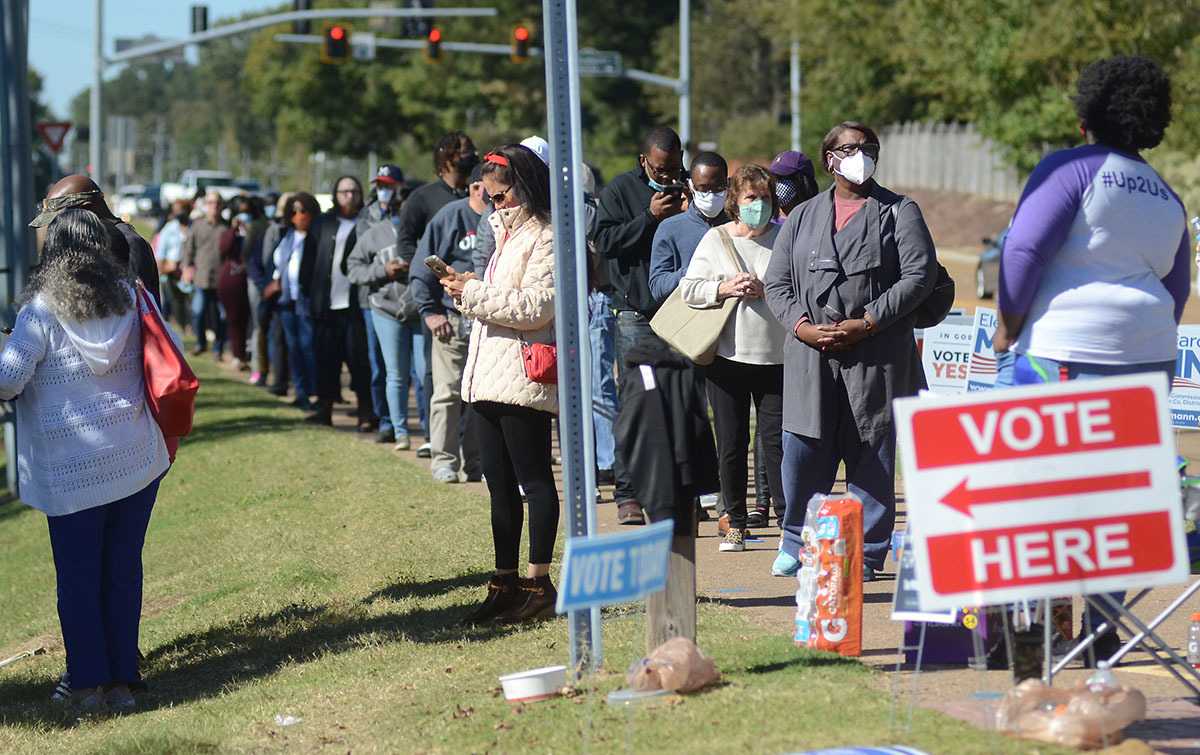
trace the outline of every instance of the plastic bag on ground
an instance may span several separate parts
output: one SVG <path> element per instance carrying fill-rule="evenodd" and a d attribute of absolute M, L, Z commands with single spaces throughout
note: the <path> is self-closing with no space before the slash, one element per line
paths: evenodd
<path fill-rule="evenodd" d="M 627 682 L 632 690 L 649 691 L 661 689 L 684 693 L 694 692 L 720 680 L 720 674 L 712 660 L 703 655 L 695 643 L 686 638 L 676 637 L 665 642 L 653 650 L 650 655 L 635 662 L 627 673 Z"/>
<path fill-rule="evenodd" d="M 1146 716 L 1146 703 L 1144 695 L 1136 689 L 1118 684 L 1091 684 L 1081 681 L 1072 688 L 1047 688 L 1040 680 L 1030 679 L 1021 683 L 1007 693 L 995 717 L 998 730 L 1023 738 L 1071 747 L 1089 749 L 1108 746 L 1121 742 L 1123 729 Z"/>

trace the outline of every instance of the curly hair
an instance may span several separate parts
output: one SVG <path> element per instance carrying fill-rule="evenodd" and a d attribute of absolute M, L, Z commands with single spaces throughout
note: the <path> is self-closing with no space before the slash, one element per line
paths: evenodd
<path fill-rule="evenodd" d="M 1125 151 L 1134 153 L 1157 146 L 1162 140 L 1171 119 L 1170 78 L 1158 64 L 1148 58 L 1137 56 L 1116 56 L 1091 63 L 1081 72 L 1074 101 L 1077 113 L 1085 128 L 1094 134 L 1098 142 Z"/>
<path fill-rule="evenodd" d="M 743 193 L 748 190 L 752 190 L 760 199 L 769 200 L 771 207 L 771 213 L 769 217 L 777 217 L 779 213 L 779 203 L 776 194 L 776 179 L 767 169 L 759 165 L 751 163 L 741 166 L 729 180 L 728 193 L 728 199 L 725 205 L 726 212 L 732 220 L 740 221 L 739 201 Z"/>
<path fill-rule="evenodd" d="M 22 295 L 22 304 L 41 295 L 52 312 L 61 320 L 80 322 L 124 314 L 134 306 L 130 288 L 134 280 L 128 268 L 120 264 L 112 255 L 109 227 L 101 218 L 90 210 L 76 208 L 63 211 L 48 226 L 41 261 L 31 273 Z"/>

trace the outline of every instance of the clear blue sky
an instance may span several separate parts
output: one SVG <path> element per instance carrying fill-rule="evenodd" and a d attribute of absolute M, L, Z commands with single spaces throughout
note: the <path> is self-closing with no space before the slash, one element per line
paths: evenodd
<path fill-rule="evenodd" d="M 59 118 L 67 116 L 71 99 L 81 90 L 90 85 L 93 72 L 94 0 L 29 0 L 30 11 L 29 34 L 29 62 L 45 79 L 43 98 Z M 138 37 L 150 33 L 168 39 L 186 36 L 190 29 L 190 0 L 105 0 L 104 54 L 112 54 L 115 37 Z M 281 5 L 280 0 L 207 0 L 210 26 L 220 18 L 234 16 L 249 10 L 260 10 Z M 117 69 L 111 66 L 108 72 L 111 77 Z"/>

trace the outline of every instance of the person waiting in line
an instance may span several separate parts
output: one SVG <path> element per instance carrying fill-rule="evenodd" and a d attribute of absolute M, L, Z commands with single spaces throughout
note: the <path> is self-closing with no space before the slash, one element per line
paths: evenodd
<path fill-rule="evenodd" d="M 259 384 L 267 387 L 268 391 L 274 395 L 283 396 L 287 394 L 290 375 L 286 339 L 277 309 L 279 291 L 275 285 L 268 291 L 268 286 L 275 277 L 275 252 L 282 238 L 291 230 L 290 219 L 292 192 L 285 192 L 277 198 L 270 222 L 263 233 L 261 254 L 249 259 L 247 264 L 250 280 L 259 290 L 259 325 L 256 337 L 256 367 L 264 378 Z"/>
<path fill-rule="evenodd" d="M 880 186 L 872 178 L 881 149 L 875 131 L 861 123 L 845 122 L 834 127 L 822 141 L 822 163 L 835 180 L 831 189 L 794 209 L 780 230 L 764 282 L 768 305 L 789 334 L 784 346 L 783 489 L 786 506 L 780 550 L 771 571 L 778 575 L 795 574 L 807 504 L 814 494 L 829 494 L 841 461 L 845 463 L 848 490 L 863 501 L 864 537 L 864 581 L 872 581 L 886 558 L 895 519 L 895 434 L 891 407 L 892 399 L 915 394 L 926 386 L 913 335 L 914 312 L 933 291 L 937 273 L 936 256 L 931 237 L 917 203 Z"/>
<path fill-rule="evenodd" d="M 225 314 L 227 338 L 234 367 L 240 371 L 250 371 L 249 356 L 247 351 L 248 335 L 251 317 L 248 290 L 248 277 L 244 260 L 248 245 L 246 236 L 250 219 L 249 214 L 238 213 L 232 220 L 231 226 L 225 230 L 220 241 L 221 265 L 217 288 L 220 305 Z"/>
<path fill-rule="evenodd" d="M 1171 384 L 1174 373 L 1178 326 L 1188 297 L 1191 271 L 1190 242 L 1182 200 L 1140 153 L 1159 145 L 1171 120 L 1171 81 L 1159 65 L 1147 58 L 1118 56 L 1091 63 L 1080 75 L 1074 102 L 1085 145 L 1046 155 L 1029 177 L 1001 253 L 999 296 L 1000 323 L 994 342 L 998 353 L 1014 352 L 1013 383 L 1019 385 L 1154 372 Z M 1122 644 L 1113 629 L 1095 641 L 1095 658 L 1109 658 Z M 1083 620 L 1096 628 L 1104 618 L 1089 606 Z"/>
<path fill-rule="evenodd" d="M 482 182 L 495 208 L 490 220 L 500 244 L 484 274 L 458 273 L 442 279 L 442 284 L 463 315 L 474 319 L 462 382 L 463 398 L 473 404 L 483 471 L 490 494 L 496 572 L 488 584 L 486 599 L 467 618 L 468 623 L 523 621 L 552 616 L 557 595 L 549 573 L 559 521 L 559 501 L 551 464 L 551 422 L 558 409 L 557 385 L 533 381 L 526 373 L 523 351 L 526 344 L 554 344 L 555 272 L 548 169 L 531 151 L 518 145 L 506 145 L 484 156 Z M 529 563 L 525 578 L 517 578 L 523 514 L 522 488 L 529 505 Z"/>
<path fill-rule="evenodd" d="M 203 216 L 193 220 L 184 247 L 184 263 L 183 282 L 193 286 L 192 302 L 193 329 L 197 344 L 191 354 L 198 355 L 205 353 L 209 347 L 207 334 L 210 325 L 214 333 L 213 354 L 218 362 L 222 359 L 226 342 L 225 321 L 219 302 L 218 289 L 221 261 L 220 241 L 228 227 L 222 219 L 223 201 L 218 192 L 210 191 L 203 196 Z"/>
<path fill-rule="evenodd" d="M 371 374 L 371 394 L 373 411 L 378 418 L 377 443 L 396 443 L 396 435 L 387 395 L 387 368 L 379 338 L 376 331 L 370 297 L 390 280 L 383 269 L 384 262 L 380 259 L 378 268 L 374 265 L 382 249 L 390 248 L 389 254 L 394 254 L 405 180 L 402 170 L 394 164 L 384 164 L 379 167 L 372 181 L 375 197 L 360 213 L 356 223 L 356 243 L 347 260 L 347 274 L 352 283 L 356 285 L 368 343 L 368 352 Z"/>
<path fill-rule="evenodd" d="M 746 501 L 751 405 L 757 416 L 756 435 L 761 438 L 770 487 L 776 494 L 774 503 L 777 519 L 785 514 L 780 475 L 782 457 L 783 351 L 786 333 L 765 303 L 762 279 L 771 260 L 773 244 L 781 227 L 771 222 L 779 214 L 773 177 L 764 167 L 751 164 L 741 167 L 729 182 L 726 209 L 732 221 L 707 231 L 700 241 L 680 283 L 683 300 L 693 308 L 717 308 L 730 298 L 739 300 L 720 334 L 715 359 L 705 370 L 708 398 L 715 424 L 722 496 L 730 525 L 719 546 L 719 551 L 742 551 L 749 527 Z"/>
<path fill-rule="evenodd" d="M 261 386 L 266 384 L 268 357 L 267 341 L 259 337 L 261 310 L 261 286 L 252 279 L 252 262 L 257 261 L 261 263 L 266 232 L 271 224 L 264 211 L 263 201 L 260 197 L 242 196 L 235 201 L 235 215 L 233 221 L 241 242 L 241 261 L 246 273 L 245 288 L 249 310 L 248 328 L 246 334 L 246 349 L 249 360 L 249 383 Z"/>
<path fill-rule="evenodd" d="M 682 148 L 678 135 L 670 128 L 656 127 L 647 134 L 642 144 L 637 167 L 614 178 L 601 192 L 593 240 L 612 288 L 612 301 L 617 313 L 616 345 L 618 370 L 623 371 L 629 366 L 625 353 L 639 348 L 639 342 L 648 342 L 650 350 L 658 351 L 666 347 L 650 328 L 650 321 L 660 305 L 649 289 L 649 273 L 653 238 L 661 222 L 684 211 Z M 642 503 L 635 498 L 631 481 L 623 469 L 622 437 L 615 427 L 631 425 L 620 421 L 625 408 L 619 408 L 614 431 L 616 448 L 615 495 L 618 506 L 618 521 L 622 524 L 644 524 Z"/>
<path fill-rule="evenodd" d="M 296 192 L 289 198 L 286 210 L 287 231 L 276 246 L 273 254 L 274 268 L 273 279 L 278 289 L 276 309 L 285 338 L 290 373 L 295 394 L 293 405 L 304 410 L 312 409 L 310 398 L 316 394 L 316 365 L 313 341 L 313 321 L 307 293 L 301 283 L 301 272 L 305 259 L 316 256 L 317 241 L 315 225 L 320 212 L 316 198 L 306 192 Z"/>
<path fill-rule="evenodd" d="M 423 262 L 428 256 L 436 256 L 457 273 L 472 272 L 479 217 L 486 204 L 482 179 L 482 166 L 476 166 L 470 178 L 468 196 L 445 205 L 434 215 L 419 243 L 417 257 L 420 261 L 409 277 L 413 300 L 433 340 L 432 349 L 433 391 L 430 407 L 431 473 L 435 482 L 456 483 L 462 478 L 477 481 L 481 478 L 478 447 L 473 429 L 474 413 L 462 400 L 461 385 L 469 344 L 470 320 L 461 315 L 450 296 L 442 289 L 434 272 Z"/>
<path fill-rule="evenodd" d="M 190 291 L 181 287 L 181 282 L 183 245 L 190 225 L 190 204 L 185 200 L 179 199 L 174 201 L 164 223 L 155 238 L 154 251 L 160 274 L 159 279 L 162 296 L 164 314 L 175 321 L 181 332 L 185 331 L 190 324 Z"/>
<path fill-rule="evenodd" d="M 15 401 L 20 500 L 47 515 L 57 586 L 58 610 L 68 668 L 62 684 L 73 690 L 71 697 L 82 713 L 129 712 L 137 707 L 130 688 L 140 683 L 138 637 L 142 603 L 142 547 L 160 482 L 170 465 L 165 441 L 145 399 L 141 326 L 134 291 L 135 279 L 126 266 L 113 257 L 107 223 L 89 210 L 73 208 L 62 211 L 48 224 L 41 260 L 26 283 L 14 329 L 0 353 L 0 400 Z"/>
<path fill-rule="evenodd" d="M 313 414 L 305 420 L 315 424 L 332 425 L 332 408 L 341 398 L 341 380 L 343 363 L 349 369 L 355 399 L 358 432 L 372 432 L 375 424 L 370 392 L 370 372 L 364 321 L 360 311 L 356 288 L 347 275 L 347 257 L 355 246 L 355 224 L 363 205 L 362 185 L 352 176 L 342 176 L 334 182 L 334 207 L 322 217 L 315 230 L 317 237 L 316 255 L 304 257 L 300 273 L 301 286 L 308 299 L 314 323 L 314 349 L 316 365 L 318 403 Z"/>
<path fill-rule="evenodd" d="M 465 197 L 470 174 L 479 161 L 477 150 L 472 140 L 459 130 L 442 135 L 434 150 L 433 161 L 437 179 L 414 190 L 405 201 L 401 213 L 397 245 L 400 257 L 411 269 L 420 239 L 433 215 L 451 201 Z M 408 362 L 417 386 L 417 403 L 422 430 L 426 440 L 417 450 L 418 458 L 431 458 L 431 450 L 429 422 L 429 406 L 432 390 L 432 378 L 429 367 L 432 349 L 431 336 L 418 317 L 411 325 L 403 325 L 412 332 L 401 334 L 400 340 L 411 348 L 411 357 Z M 403 399 L 407 402 L 407 387 Z"/>
<path fill-rule="evenodd" d="M 807 155 L 800 151 L 790 150 L 778 154 L 770 164 L 769 170 L 775 179 L 776 197 L 779 208 L 779 216 L 776 220 L 781 224 L 795 207 L 810 199 L 819 193 L 812 161 Z"/>

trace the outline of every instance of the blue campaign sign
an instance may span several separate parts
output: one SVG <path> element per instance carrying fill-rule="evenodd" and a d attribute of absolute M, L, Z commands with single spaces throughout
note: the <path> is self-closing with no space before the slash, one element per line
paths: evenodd
<path fill-rule="evenodd" d="M 975 310 L 973 346 L 967 373 L 967 393 L 994 389 L 998 373 L 997 356 L 992 345 L 997 326 L 997 313 L 995 309 L 979 307 Z"/>
<path fill-rule="evenodd" d="M 556 609 L 561 614 L 573 610 L 633 601 L 665 588 L 674 521 L 667 520 L 639 528 L 633 532 L 591 537 L 576 537 L 567 540 Z"/>
<path fill-rule="evenodd" d="M 1176 357 L 1176 365 L 1169 402 L 1172 425 L 1177 428 L 1200 429 L 1200 325 L 1180 325 L 1177 332 L 1178 346 Z"/>

